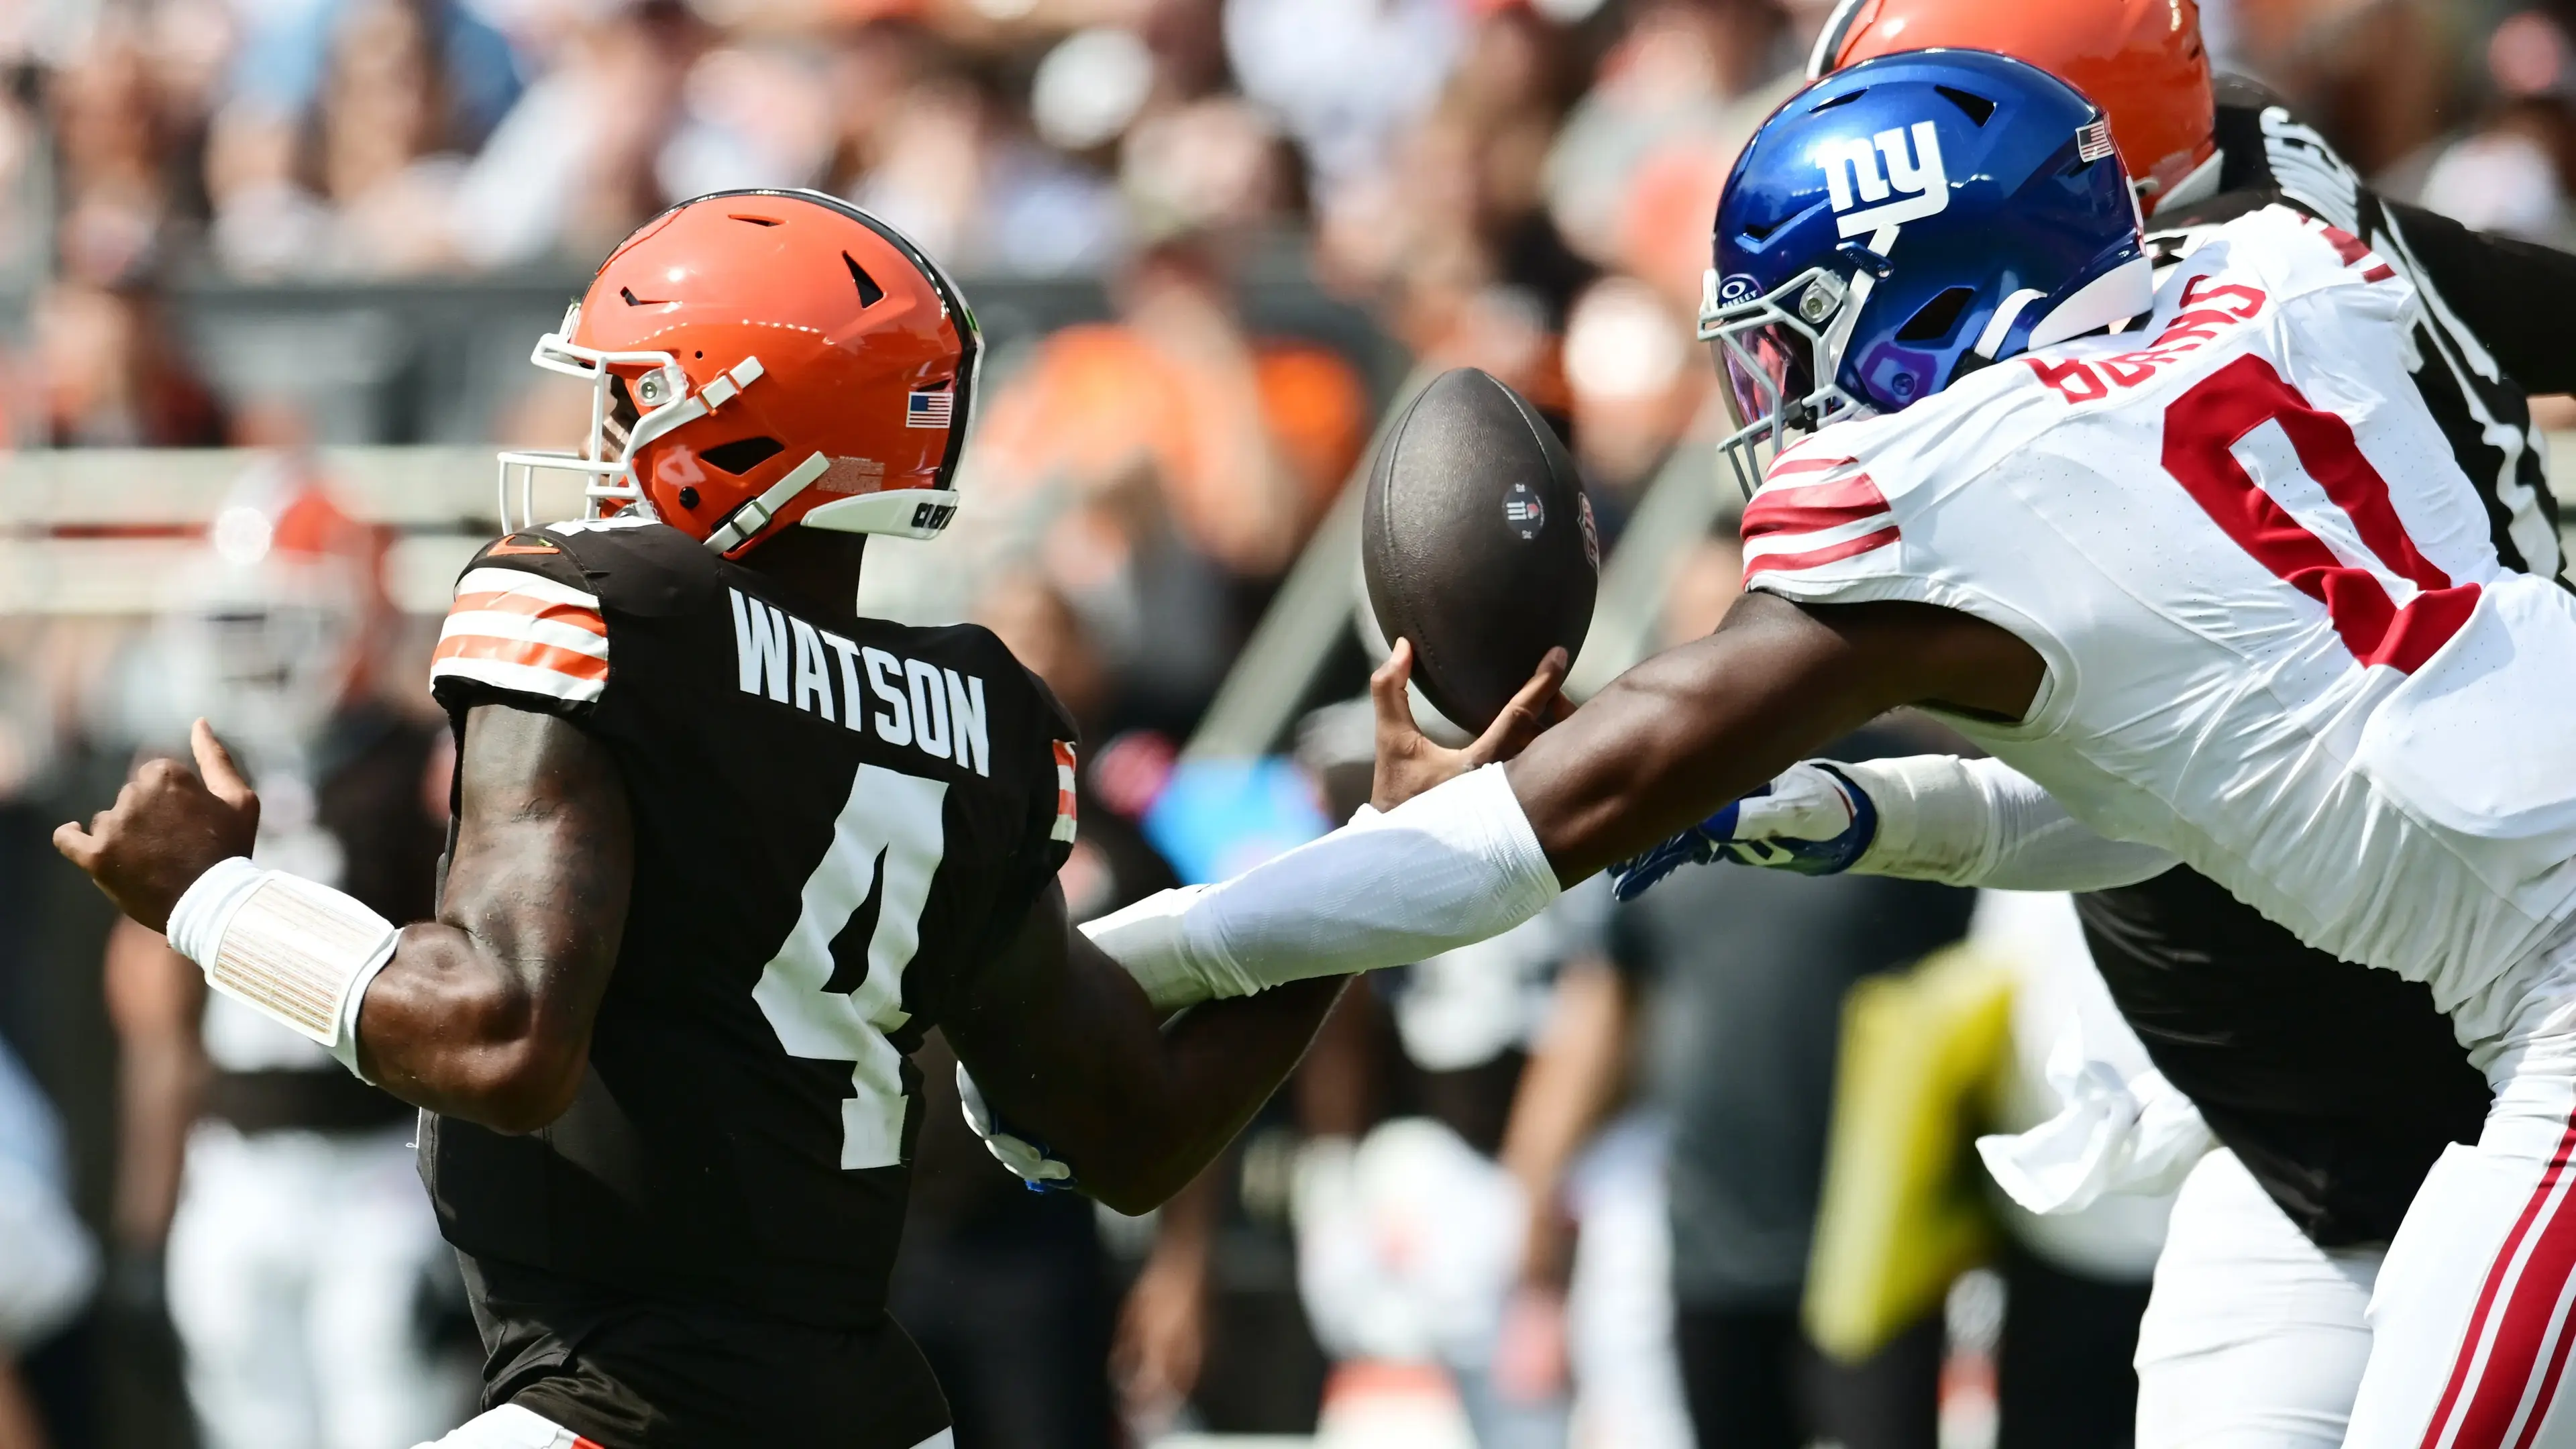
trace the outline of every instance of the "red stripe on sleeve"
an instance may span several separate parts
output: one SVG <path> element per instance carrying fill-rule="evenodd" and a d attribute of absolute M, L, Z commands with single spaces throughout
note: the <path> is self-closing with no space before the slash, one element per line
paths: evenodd
<path fill-rule="evenodd" d="M 1891 526 L 1832 545 L 1802 553 L 1768 555 L 1749 561 L 1744 575 L 1748 585 L 1756 574 L 1772 570 L 1793 571 L 1816 567 L 1864 553 L 1897 542 L 1900 536 L 1897 528 Z"/>
<path fill-rule="evenodd" d="M 1887 510 L 1887 500 L 1867 473 L 1818 485 L 1759 492 L 1745 507 L 1741 535 L 1747 543 L 1776 534 L 1811 531 L 1852 523 Z"/>

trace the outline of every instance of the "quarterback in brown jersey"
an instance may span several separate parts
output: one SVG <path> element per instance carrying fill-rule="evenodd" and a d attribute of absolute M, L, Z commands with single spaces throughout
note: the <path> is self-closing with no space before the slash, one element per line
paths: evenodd
<path fill-rule="evenodd" d="M 1137 1213 L 1186 1184 L 1291 1068 L 1340 983 L 1313 983 L 1161 1022 L 1131 978 L 1070 929 L 1054 876 L 1074 836 L 1074 730 L 1045 688 L 981 627 L 911 628 L 857 616 L 854 593 L 866 534 L 930 539 L 948 524 L 980 342 L 951 280 L 897 231 L 814 192 L 734 192 L 682 204 L 628 238 L 533 360 L 592 385 L 592 440 L 580 455 L 503 455 L 504 510 L 520 469 L 564 467 L 588 476 L 589 518 L 507 533 L 464 571 L 434 659 L 433 688 L 459 739 L 455 822 L 436 919 L 400 927 L 332 889 L 249 863 L 258 804 L 201 722 L 197 774 L 172 761 L 146 767 L 108 813 L 56 839 L 126 911 L 205 969 L 214 987 L 296 1028 L 423 1113 L 420 1159 L 445 1234 L 461 1253 L 487 1352 L 483 1414 L 447 1443 L 624 1449 L 801 1442 L 902 1449 L 947 1444 L 947 1411 L 928 1369 L 883 1308 L 919 1113 L 907 1052 L 937 1024 L 998 1114 L 1111 1207 Z"/>

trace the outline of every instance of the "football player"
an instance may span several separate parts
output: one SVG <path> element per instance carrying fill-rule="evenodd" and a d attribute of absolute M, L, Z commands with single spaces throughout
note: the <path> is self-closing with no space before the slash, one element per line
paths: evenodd
<path fill-rule="evenodd" d="M 202 973 L 142 926 L 120 920 L 105 952 L 106 996 L 120 1045 L 119 1238 L 144 1263 L 165 1262 L 170 1316 L 184 1347 L 190 1399 L 209 1449 L 374 1449 L 436 1435 L 457 1422 L 464 1383 L 424 1329 L 423 1288 L 452 1263 L 414 1179 L 411 1109 L 348 1075 L 322 1048 L 227 997 L 206 992 Z M 295 869 L 395 919 L 427 913 L 444 833 L 445 742 L 437 723 L 399 716 L 371 698 L 372 637 L 384 615 L 380 540 L 291 463 L 255 471 L 229 498 L 159 635 L 174 727 L 198 711 L 221 724 L 265 802 L 252 856 L 262 864 Z"/>
<path fill-rule="evenodd" d="M 2363 1313 L 2381 1254 L 2426 1173 L 2450 1142 L 2475 1142 L 2490 1095 L 2423 987 L 2382 973 L 2356 973 L 2300 942 L 2195 870 L 2181 866 L 2134 885 L 2076 897 L 2102 976 L 2166 1079 L 2190 1096 L 2230 1154 L 2208 1158 L 2182 1193 L 2141 1340 L 2140 1443 L 2180 1443 L 2232 1428 L 2319 1447 L 2338 1444 L 2370 1339 Z M 1845 0 L 1824 31 L 1812 67 L 1825 72 L 1878 54 L 1947 44 L 1998 50 L 2046 68 L 2103 105 L 2137 190 L 2150 207 L 2150 253 L 2168 261 L 2189 255 L 2216 221 L 2282 203 L 2366 240 L 2422 297 L 2409 360 L 2417 392 L 2485 506 L 2492 542 L 2506 567 L 2553 578 L 2560 564 L 2555 514 L 2524 392 L 2576 388 L 2576 367 L 2538 298 L 2576 296 L 2576 257 L 2471 232 L 2444 218 L 2375 196 L 2317 135 L 2251 82 L 2210 76 L 2191 0 L 2081 0 L 2037 9 L 1952 0 Z M 1797 826 L 1790 811 L 1755 809 L 1726 821 L 1742 847 L 1758 829 L 1778 848 L 1723 853 L 1799 869 L 1856 858 L 1839 782 L 1809 775 L 1777 783 L 1779 799 L 1807 788 L 1827 812 Z M 1628 877 L 1634 892 L 1679 858 L 1705 858 L 1723 836 L 1703 829 L 1678 838 Z M 1780 837 L 1789 828 L 1813 828 L 1820 840 Z"/>
<path fill-rule="evenodd" d="M 2423 983 L 2497 1096 L 2477 1146 L 2450 1149 L 2415 1196 L 2376 1283 L 2373 1341 L 2347 1444 L 2487 1446 L 2576 1443 L 2576 1412 L 2553 1413 L 2576 1269 L 2576 1213 L 2564 1212 L 2576 1085 L 2576 903 L 2576 597 L 2500 558 L 2487 512 L 2405 367 L 2420 294 L 2367 244 L 2312 216 L 2270 205 L 2223 223 L 2158 284 L 2106 119 L 2080 93 L 2027 64 L 1970 51 L 1881 56 L 1830 75 L 1783 107 L 1740 158 L 1719 212 L 1709 321 L 1742 425 L 1725 451 L 1766 479 L 1745 513 L 1748 592 L 1716 634 L 1640 664 L 1502 768 L 1470 768 L 1408 730 L 1391 686 L 1380 790 L 1398 806 L 1220 885 L 1158 896 L 1091 929 L 1165 1005 L 1409 959 L 1524 919 L 1569 883 L 1642 851 L 1777 774 L 1790 758 L 1896 705 L 1925 706 L 2044 787 L 2091 836 L 2052 844 L 2045 862 L 2066 888 L 2134 882 L 2182 859 L 2322 951 Z"/>
<path fill-rule="evenodd" d="M 487 1354 L 483 1415 L 441 1442 L 462 1446 L 944 1445 L 952 1439 L 938 1385 L 883 1307 L 918 1115 L 908 1050 L 936 1023 L 989 1099 L 1114 1208 L 1142 1212 L 1189 1180 L 1291 1067 L 1338 987 L 1327 982 L 1159 1027 L 1133 980 L 1069 930 L 1055 875 L 1075 834 L 1072 729 L 1043 687 L 983 628 L 904 628 L 854 611 L 866 536 L 931 539 L 949 522 L 980 349 L 973 314 L 938 266 L 881 220 L 819 193 L 751 191 L 707 195 L 657 216 L 620 245 L 533 360 L 590 386 L 591 435 L 580 455 L 505 454 L 504 488 L 545 467 L 584 475 L 590 518 L 507 533 L 464 570 L 434 656 L 433 687 L 458 736 L 454 822 L 435 919 L 401 927 L 337 890 L 248 860 L 260 804 L 202 720 L 194 772 L 168 760 L 143 767 L 112 809 L 56 838 L 124 910 L 205 970 L 214 989 L 313 1039 L 349 1070 L 422 1107 L 420 1161 L 444 1233 L 460 1251 Z"/>

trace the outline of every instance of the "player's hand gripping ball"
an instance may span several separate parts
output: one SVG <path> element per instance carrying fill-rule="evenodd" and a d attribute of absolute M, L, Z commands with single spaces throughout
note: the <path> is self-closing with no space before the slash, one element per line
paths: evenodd
<path fill-rule="evenodd" d="M 1372 612 L 1388 641 L 1411 640 L 1413 680 L 1434 707 L 1473 735 L 1486 731 L 1553 648 L 1578 653 L 1592 617 L 1598 579 L 1599 547 L 1591 509 L 1572 461 L 1550 425 L 1515 391 L 1483 371 L 1463 367 L 1434 378 L 1387 431 L 1368 475 L 1363 522 L 1363 569 Z"/>

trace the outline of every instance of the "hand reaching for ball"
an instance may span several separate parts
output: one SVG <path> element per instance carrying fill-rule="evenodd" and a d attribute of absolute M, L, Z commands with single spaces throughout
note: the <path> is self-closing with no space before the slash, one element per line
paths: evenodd
<path fill-rule="evenodd" d="M 1531 677 L 1477 739 L 1462 749 L 1448 749 L 1424 736 L 1413 717 L 1406 686 L 1413 668 L 1412 642 L 1398 638 L 1387 660 L 1371 676 L 1370 689 L 1375 709 L 1375 763 L 1371 804 L 1382 812 L 1469 770 L 1515 757 L 1541 732 L 1573 711 L 1560 691 L 1570 665 L 1566 649 L 1550 648 Z"/>

